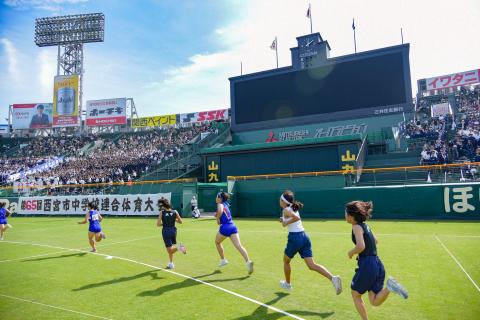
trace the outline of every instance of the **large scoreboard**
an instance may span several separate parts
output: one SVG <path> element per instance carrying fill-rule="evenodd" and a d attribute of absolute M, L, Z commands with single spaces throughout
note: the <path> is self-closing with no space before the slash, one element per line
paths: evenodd
<path fill-rule="evenodd" d="M 232 131 L 240 131 L 264 129 L 347 119 L 352 119 L 396 113 L 408 112 L 412 102 L 409 62 L 409 45 L 402 45 L 342 57 L 321 59 L 314 65 L 307 67 L 297 67 L 305 64 L 294 64 L 290 67 L 231 78 L 230 85 L 232 112 Z M 292 49 L 292 59 L 295 59 L 295 49 L 302 51 L 300 47 Z"/>

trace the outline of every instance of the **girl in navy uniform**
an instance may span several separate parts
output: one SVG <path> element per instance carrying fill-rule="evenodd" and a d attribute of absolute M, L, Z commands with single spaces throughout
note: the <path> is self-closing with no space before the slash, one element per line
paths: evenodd
<path fill-rule="evenodd" d="M 241 243 L 237 228 L 232 219 L 229 202 L 228 203 L 229 197 L 228 193 L 220 192 L 216 196 L 217 209 L 215 217 L 220 227 L 215 240 L 216 246 L 221 259 L 219 266 L 222 267 L 228 264 L 228 262 L 225 258 L 222 242 L 229 237 L 235 247 L 240 253 L 244 259 L 246 264 L 247 270 L 249 274 L 253 273 L 253 263 L 250 259 L 246 250 Z"/>
<path fill-rule="evenodd" d="M 388 297 L 390 292 L 396 293 L 407 299 L 408 293 L 394 278 L 389 277 L 385 288 L 383 287 L 385 276 L 385 270 L 383 264 L 377 255 L 377 251 L 376 247 L 377 241 L 370 228 L 365 222 L 371 217 L 371 213 L 373 209 L 373 205 L 371 202 L 353 201 L 346 205 L 345 215 L 346 221 L 352 225 L 352 240 L 355 245 L 355 247 L 347 253 L 350 259 L 357 253 L 358 267 L 352 280 L 351 287 L 354 304 L 362 319 L 368 319 L 364 303 L 361 296 L 368 291 L 370 303 L 374 306 L 380 306 Z"/>
<path fill-rule="evenodd" d="M 99 242 L 106 237 L 102 230 L 100 223 L 103 219 L 103 218 L 98 211 L 98 206 L 91 202 L 87 206 L 89 211 L 87 212 L 83 221 L 79 222 L 79 224 L 85 224 L 89 221 L 89 228 L 88 237 L 89 243 L 92 248 L 91 252 L 97 252 L 95 242 Z M 95 237 L 95 241 L 94 240 Z"/>
<path fill-rule="evenodd" d="M 177 229 L 175 225 L 176 222 L 182 224 L 183 222 L 179 214 L 176 210 L 173 210 L 168 200 L 166 199 L 161 199 L 157 202 L 160 208 L 160 213 L 157 222 L 158 227 L 162 226 L 162 235 L 166 248 L 169 258 L 169 262 L 166 268 L 169 269 L 174 269 L 173 256 L 175 252 L 179 251 L 186 255 L 186 247 L 180 244 L 177 250 L 176 243 Z"/>
<path fill-rule="evenodd" d="M 0 240 L 4 240 L 3 239 L 4 234 L 8 228 L 12 228 L 12 227 L 9 223 L 8 225 L 7 216 L 11 216 L 11 212 L 6 208 L 6 203 L 0 203 Z"/>
<path fill-rule="evenodd" d="M 289 228 L 288 241 L 284 253 L 284 268 L 285 280 L 280 280 L 280 285 L 284 290 L 292 290 L 291 281 L 291 267 L 290 262 L 298 252 L 310 270 L 315 271 L 319 273 L 331 281 L 335 289 L 337 295 L 342 292 L 341 278 L 338 276 L 334 276 L 324 267 L 315 263 L 311 247 L 311 242 L 308 236 L 305 232 L 301 220 L 299 212 L 303 207 L 303 204 L 295 200 L 293 192 L 287 189 L 281 196 L 279 202 L 282 209 L 282 217 L 279 219 L 283 226 Z"/>

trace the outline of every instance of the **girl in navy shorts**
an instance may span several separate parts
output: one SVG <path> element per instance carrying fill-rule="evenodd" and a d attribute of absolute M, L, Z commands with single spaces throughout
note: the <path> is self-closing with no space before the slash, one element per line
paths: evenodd
<path fill-rule="evenodd" d="M 11 226 L 9 223 L 8 225 L 7 216 L 11 215 L 11 213 L 6 207 L 6 203 L 0 203 L 0 240 L 3 240 L 4 234 L 8 228 L 11 228 Z"/>
<path fill-rule="evenodd" d="M 298 252 L 305 262 L 309 269 L 319 273 L 331 281 L 336 291 L 337 296 L 342 292 L 341 278 L 338 276 L 334 276 L 324 267 L 315 263 L 311 247 L 311 242 L 303 227 L 301 220 L 299 210 L 303 209 L 303 204 L 294 200 L 294 195 L 292 191 L 287 190 L 280 196 L 280 205 L 282 209 L 282 215 L 280 221 L 284 227 L 287 227 L 289 232 L 287 245 L 284 252 L 284 268 L 285 280 L 280 280 L 280 285 L 284 290 L 292 290 L 291 281 L 291 268 L 290 261 Z"/>
<path fill-rule="evenodd" d="M 368 291 L 370 303 L 374 306 L 380 306 L 387 298 L 390 292 L 394 292 L 406 299 L 408 298 L 408 293 L 394 278 L 389 277 L 385 289 L 383 286 L 385 275 L 385 270 L 383 264 L 377 255 L 377 251 L 376 247 L 377 241 L 370 228 L 365 222 L 371 217 L 371 213 L 373 209 L 373 205 L 371 202 L 353 201 L 346 205 L 345 216 L 346 221 L 352 225 L 352 241 L 356 246 L 347 253 L 350 260 L 354 255 L 358 254 L 358 267 L 352 280 L 351 287 L 354 304 L 362 319 L 368 319 L 366 309 L 361 296 Z"/>
<path fill-rule="evenodd" d="M 175 252 L 179 251 L 186 255 L 186 248 L 181 243 L 177 249 L 176 245 L 177 229 L 175 225 L 177 221 L 177 223 L 182 224 L 183 222 L 178 212 L 172 209 L 171 205 L 167 199 L 161 199 L 157 202 L 160 208 L 160 213 L 157 222 L 158 227 L 162 226 L 162 235 L 169 258 L 169 262 L 166 268 L 169 269 L 174 269 L 173 256 Z"/>
<path fill-rule="evenodd" d="M 217 233 L 215 241 L 217 249 L 221 259 L 219 267 L 222 267 L 228 264 L 228 262 L 225 258 L 224 251 L 222 243 L 226 238 L 230 238 L 233 244 L 243 257 L 245 259 L 247 270 L 249 274 L 253 273 L 253 263 L 250 259 L 246 250 L 241 244 L 240 239 L 237 228 L 232 219 L 229 202 L 229 195 L 224 192 L 219 192 L 216 197 L 217 209 L 215 216 L 218 225 L 220 225 L 219 232 Z"/>
<path fill-rule="evenodd" d="M 88 206 L 89 211 L 87 212 L 83 221 L 79 222 L 79 224 L 85 224 L 89 221 L 89 228 L 88 237 L 89 243 L 92 248 L 91 252 L 97 252 L 94 240 L 94 236 L 96 242 L 100 242 L 103 239 L 105 239 L 105 235 L 102 230 L 100 223 L 103 219 L 103 218 L 98 211 L 98 206 L 93 203 L 89 203 Z"/>

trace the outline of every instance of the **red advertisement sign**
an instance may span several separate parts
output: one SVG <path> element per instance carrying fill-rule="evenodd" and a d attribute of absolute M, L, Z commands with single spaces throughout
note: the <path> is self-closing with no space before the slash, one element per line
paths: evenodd
<path fill-rule="evenodd" d="M 127 123 L 126 116 L 126 98 L 113 98 L 115 99 L 110 99 L 87 101 L 87 113 L 86 122 L 87 126 L 100 126 L 119 125 L 123 125 Z"/>
<path fill-rule="evenodd" d="M 427 90 L 434 90 L 443 89 L 451 87 L 463 86 L 478 83 L 480 83 L 480 69 L 476 69 L 478 70 L 474 70 L 452 74 L 435 77 L 426 79 Z"/>

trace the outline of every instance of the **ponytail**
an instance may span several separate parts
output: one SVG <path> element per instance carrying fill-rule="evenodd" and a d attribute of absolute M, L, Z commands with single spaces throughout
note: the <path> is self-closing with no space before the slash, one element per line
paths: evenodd
<path fill-rule="evenodd" d="M 367 202 L 363 201 L 360 201 L 356 200 L 358 201 L 353 201 L 346 204 L 346 214 L 351 216 L 354 217 L 355 221 L 358 223 L 364 222 L 372 217 L 373 205 L 372 201 Z"/>
<path fill-rule="evenodd" d="M 300 202 L 295 200 L 293 192 L 289 190 L 286 190 L 282 195 L 280 199 L 295 211 L 299 211 L 299 210 L 303 209 L 304 205 Z"/>

